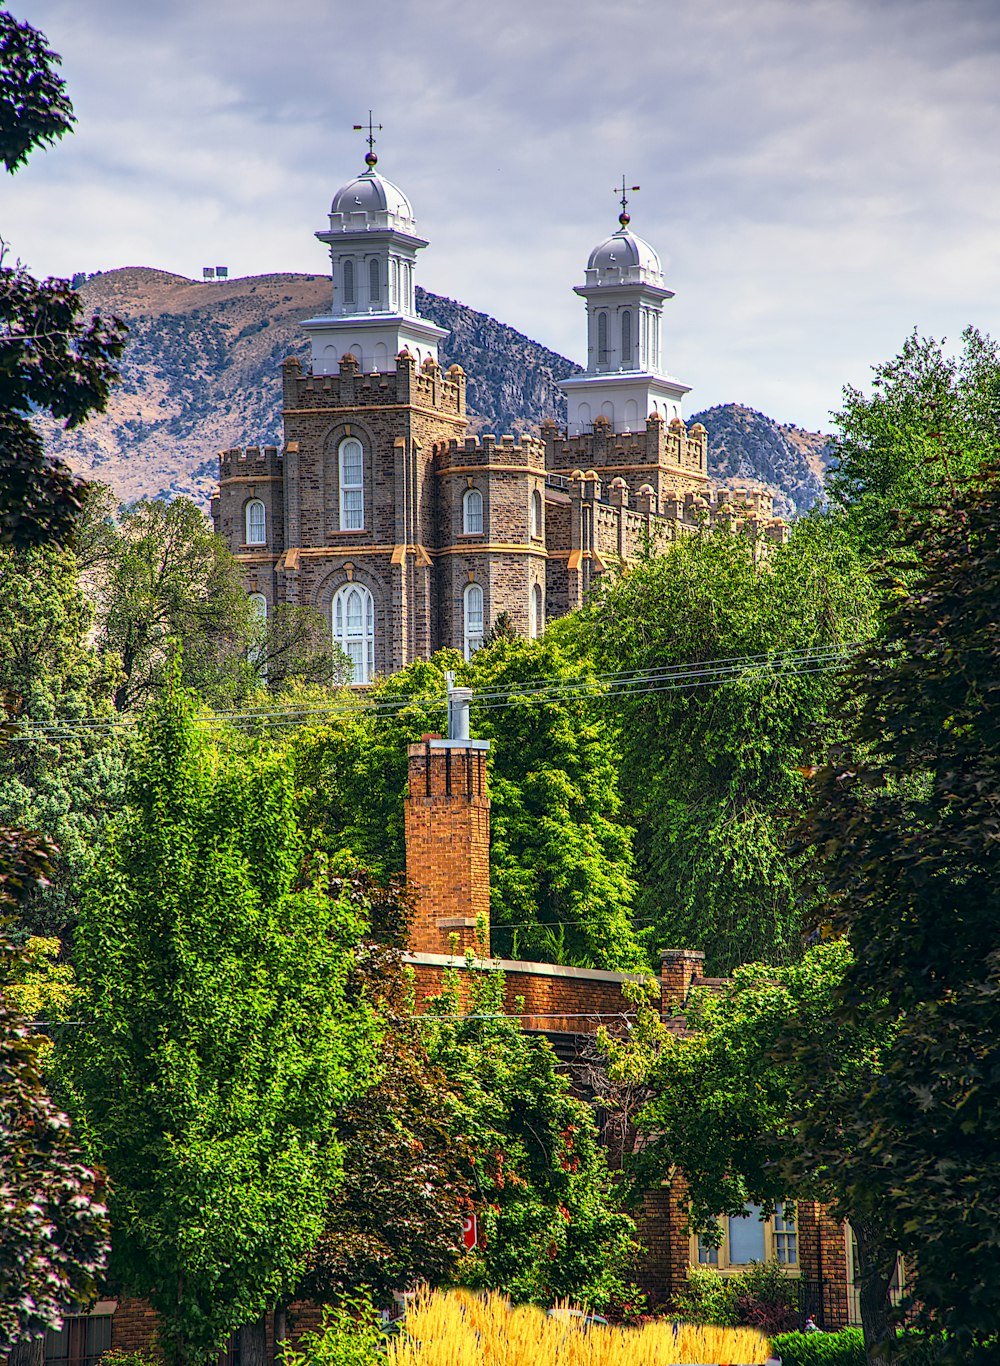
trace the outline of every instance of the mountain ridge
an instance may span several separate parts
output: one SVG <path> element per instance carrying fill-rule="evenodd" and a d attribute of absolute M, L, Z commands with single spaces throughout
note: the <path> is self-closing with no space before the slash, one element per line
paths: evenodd
<path fill-rule="evenodd" d="M 106 410 L 69 434 L 50 421 L 41 423 L 50 452 L 63 458 L 81 475 L 110 484 L 123 501 L 186 495 L 205 505 L 217 480 L 217 452 L 235 446 L 281 444 L 281 361 L 291 354 L 306 358 L 309 345 L 299 329 L 301 321 L 329 307 L 329 277 L 282 272 L 206 283 L 150 267 L 132 265 L 75 280 L 86 311 L 117 313 L 131 328 L 118 384 Z M 466 372 L 471 432 L 535 431 L 546 416 L 565 422 L 565 402 L 556 382 L 582 368 L 507 325 L 452 299 L 417 288 L 418 311 L 450 333 L 439 350 L 444 367 L 457 360 Z M 703 421 L 710 436 L 710 474 L 726 483 L 764 483 L 775 492 L 777 509 L 787 514 L 803 511 L 820 496 L 828 437 L 774 421 L 744 405 L 728 403 L 690 415 L 689 422 Z"/>

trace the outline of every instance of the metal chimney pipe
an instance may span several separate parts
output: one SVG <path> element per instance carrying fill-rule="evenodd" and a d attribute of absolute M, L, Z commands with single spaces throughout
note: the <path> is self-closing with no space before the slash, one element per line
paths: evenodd
<path fill-rule="evenodd" d="M 472 689 L 467 687 L 455 687 L 450 690 L 449 695 L 448 718 L 448 737 L 449 741 L 468 742 L 470 738 L 469 711 L 472 695 Z"/>

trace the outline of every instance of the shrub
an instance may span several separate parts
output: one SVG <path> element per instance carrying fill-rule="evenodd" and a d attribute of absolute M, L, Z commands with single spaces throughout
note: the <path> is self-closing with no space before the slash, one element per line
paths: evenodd
<path fill-rule="evenodd" d="M 733 1280 L 737 1325 L 757 1327 L 771 1336 L 795 1329 L 800 1319 L 796 1293 L 785 1272 L 777 1261 L 752 1263 L 747 1270 Z"/>
<path fill-rule="evenodd" d="M 832 1333 L 817 1332 L 811 1333 L 794 1332 L 779 1334 L 773 1341 L 774 1351 L 780 1356 L 783 1366 L 867 1366 L 867 1362 L 862 1329 L 851 1327 Z"/>
<path fill-rule="evenodd" d="M 724 1278 L 710 1266 L 697 1265 L 688 1268 L 685 1289 L 676 1297 L 677 1314 L 684 1320 L 697 1324 L 711 1324 L 721 1326 L 735 1326 L 737 1322 L 736 1309 L 736 1278 Z"/>
<path fill-rule="evenodd" d="M 296 1348 L 286 1346 L 282 1356 L 283 1366 L 374 1366 L 380 1359 L 382 1336 L 377 1314 L 367 1296 L 361 1295 L 353 1299 L 345 1299 L 335 1308 L 325 1306 L 320 1327 L 303 1333 Z"/>
<path fill-rule="evenodd" d="M 677 1311 L 683 1319 L 695 1323 L 723 1326 L 753 1326 L 770 1335 L 790 1330 L 798 1323 L 798 1311 L 794 1288 L 779 1263 L 774 1261 L 767 1263 L 753 1263 L 741 1274 L 725 1277 L 711 1266 L 693 1266 L 688 1269 L 685 1289 L 677 1299 Z"/>

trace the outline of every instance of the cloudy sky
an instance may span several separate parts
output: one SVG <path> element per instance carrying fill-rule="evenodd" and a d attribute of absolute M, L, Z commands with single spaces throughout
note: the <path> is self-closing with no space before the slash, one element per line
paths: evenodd
<path fill-rule="evenodd" d="M 429 247 L 421 256 L 419 282 L 491 314 L 574 359 L 583 359 L 583 305 L 572 293 L 590 248 L 617 226 L 613 186 L 622 173 L 642 187 L 632 206 L 633 226 L 661 252 L 676 298 L 667 305 L 668 369 L 694 387 L 689 409 L 737 400 L 803 426 L 824 427 L 845 383 L 865 384 L 870 365 L 895 353 L 910 328 L 956 340 L 965 324 L 1000 333 L 1000 4 L 993 0 L 383 0 L 5 0 L 13 13 L 43 29 L 58 52 L 79 119 L 77 132 L 0 186 L 0 233 L 37 274 L 148 264 L 194 277 L 205 264 L 228 264 L 232 274 L 324 270 L 324 248 L 314 240 L 336 186 L 362 169 L 363 143 L 351 127 L 372 109 L 381 124 L 379 168 L 408 192 Z"/>

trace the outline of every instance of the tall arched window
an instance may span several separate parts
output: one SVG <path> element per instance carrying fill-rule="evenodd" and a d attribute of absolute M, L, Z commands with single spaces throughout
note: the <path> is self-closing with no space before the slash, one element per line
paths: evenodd
<path fill-rule="evenodd" d="M 372 303 L 381 302 L 381 282 L 379 261 L 376 259 L 372 259 L 369 264 L 369 287 L 370 299 Z"/>
<path fill-rule="evenodd" d="M 364 585 L 353 582 L 343 586 L 334 597 L 332 613 L 333 636 L 335 644 L 341 648 L 351 661 L 352 671 L 351 683 L 362 684 L 371 682 L 374 676 L 374 603 L 372 595 Z"/>
<path fill-rule="evenodd" d="M 364 528 L 363 448 L 360 441 L 350 436 L 340 443 L 339 454 L 340 530 L 359 530 Z"/>
<path fill-rule="evenodd" d="M 542 496 L 539 490 L 535 489 L 532 494 L 531 502 L 530 535 L 537 538 L 542 536 L 542 525 L 543 505 Z"/>
<path fill-rule="evenodd" d="M 484 634 L 484 601 L 482 588 L 476 583 L 468 585 L 464 593 L 464 653 L 467 660 L 482 646 Z"/>
<path fill-rule="evenodd" d="M 540 585 L 536 583 L 532 589 L 529 615 L 530 619 L 530 632 L 531 638 L 538 638 L 544 633 L 544 600 L 543 591 Z"/>
<path fill-rule="evenodd" d="M 345 304 L 354 304 L 355 300 L 355 273 L 353 260 L 345 260 L 343 264 L 343 291 Z"/>
<path fill-rule="evenodd" d="M 246 545 L 262 545 L 266 543 L 266 511 L 264 503 L 258 499 L 254 499 L 247 503 L 245 511 L 245 521 Z"/>
<path fill-rule="evenodd" d="M 625 310 L 621 316 L 621 365 L 625 368 L 632 368 L 632 340 L 631 317 L 630 310 Z"/>
<path fill-rule="evenodd" d="M 482 495 L 477 489 L 468 489 L 463 496 L 463 533 L 477 535 L 483 533 L 483 502 Z"/>
<path fill-rule="evenodd" d="M 608 359 L 608 320 L 606 312 L 601 312 L 598 316 L 597 324 L 598 342 L 598 364 L 606 364 Z"/>
<path fill-rule="evenodd" d="M 254 615 L 261 621 L 266 621 L 268 613 L 268 608 L 267 601 L 264 595 L 260 593 L 250 593 L 249 600 Z"/>

